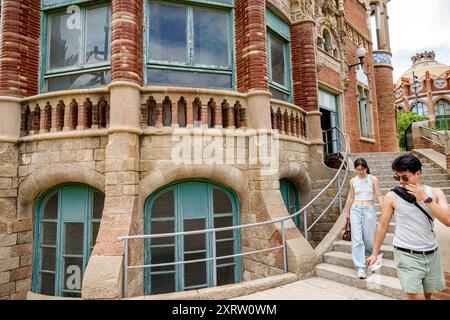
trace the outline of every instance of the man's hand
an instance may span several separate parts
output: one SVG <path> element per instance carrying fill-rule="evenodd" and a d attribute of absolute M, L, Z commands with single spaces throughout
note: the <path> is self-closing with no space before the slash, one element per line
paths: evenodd
<path fill-rule="evenodd" d="M 373 255 L 373 254 L 367 258 L 366 263 L 368 267 L 372 266 L 377 260 L 377 255 Z"/>
<path fill-rule="evenodd" d="M 409 191 L 407 192 L 415 196 L 417 202 L 422 201 L 428 198 L 429 197 L 425 190 L 424 186 L 420 184 L 408 184 L 404 187 Z"/>

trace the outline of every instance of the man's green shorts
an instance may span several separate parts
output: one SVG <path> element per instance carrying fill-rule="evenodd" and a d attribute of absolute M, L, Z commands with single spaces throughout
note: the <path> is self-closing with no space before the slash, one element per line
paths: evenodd
<path fill-rule="evenodd" d="M 443 270 L 442 268 L 441 257 L 439 250 L 429 255 L 415 254 L 410 253 L 394 249 L 394 262 L 395 260 L 397 274 L 404 292 L 411 294 L 418 294 L 426 292 L 431 293 L 441 291 L 446 287 Z"/>

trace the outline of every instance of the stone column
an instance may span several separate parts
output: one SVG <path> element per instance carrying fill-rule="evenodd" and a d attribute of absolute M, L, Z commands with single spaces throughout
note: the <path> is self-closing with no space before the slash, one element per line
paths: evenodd
<path fill-rule="evenodd" d="M 108 131 L 109 137 L 105 155 L 105 204 L 97 241 L 83 279 L 82 294 L 82 299 L 119 299 L 122 295 L 123 264 L 124 246 L 122 241 L 117 241 L 118 237 L 136 234 L 135 228 L 143 222 L 136 217 L 138 213 L 139 175 L 139 148 L 141 89 L 143 82 L 143 65 L 142 61 L 143 51 L 143 18 L 142 14 L 143 0 L 131 0 L 125 2 L 121 0 L 112 0 L 112 82 L 109 86 L 110 92 L 110 122 Z M 128 285 L 130 295 L 142 293 L 143 286 L 136 283 L 138 277 L 136 273 L 129 272 L 129 281 Z M 129 249 L 130 255 L 128 260 L 129 264 L 135 264 L 139 258 L 139 252 L 143 252 L 143 247 L 137 248 L 130 242 Z M 132 288 L 137 288 L 138 292 L 134 292 Z"/>
<path fill-rule="evenodd" d="M 25 299 L 27 292 L 31 290 L 32 219 L 28 218 L 20 218 L 17 209 L 19 150 L 18 139 L 20 135 L 21 113 L 21 102 L 20 98 L 36 94 L 38 90 L 39 46 L 40 22 L 40 1 L 25 0 L 19 1 L 3 0 L 1 10 L 1 30 L 2 34 L 0 56 L 0 299 Z"/>

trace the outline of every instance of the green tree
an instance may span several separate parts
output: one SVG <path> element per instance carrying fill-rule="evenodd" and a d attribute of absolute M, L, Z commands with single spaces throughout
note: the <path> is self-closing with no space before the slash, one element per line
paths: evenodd
<path fill-rule="evenodd" d="M 406 139 L 405 130 L 410 126 L 412 122 L 428 120 L 428 118 L 413 112 L 407 112 L 399 111 L 397 114 L 397 131 L 399 139 L 400 148 L 401 152 L 406 150 Z"/>

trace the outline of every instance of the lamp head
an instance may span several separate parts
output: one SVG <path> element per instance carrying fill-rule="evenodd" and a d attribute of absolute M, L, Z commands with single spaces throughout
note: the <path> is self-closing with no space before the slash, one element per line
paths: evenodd
<path fill-rule="evenodd" d="M 366 55 L 367 54 L 367 50 L 361 45 L 357 50 L 357 55 L 359 59 L 363 59 Z"/>

